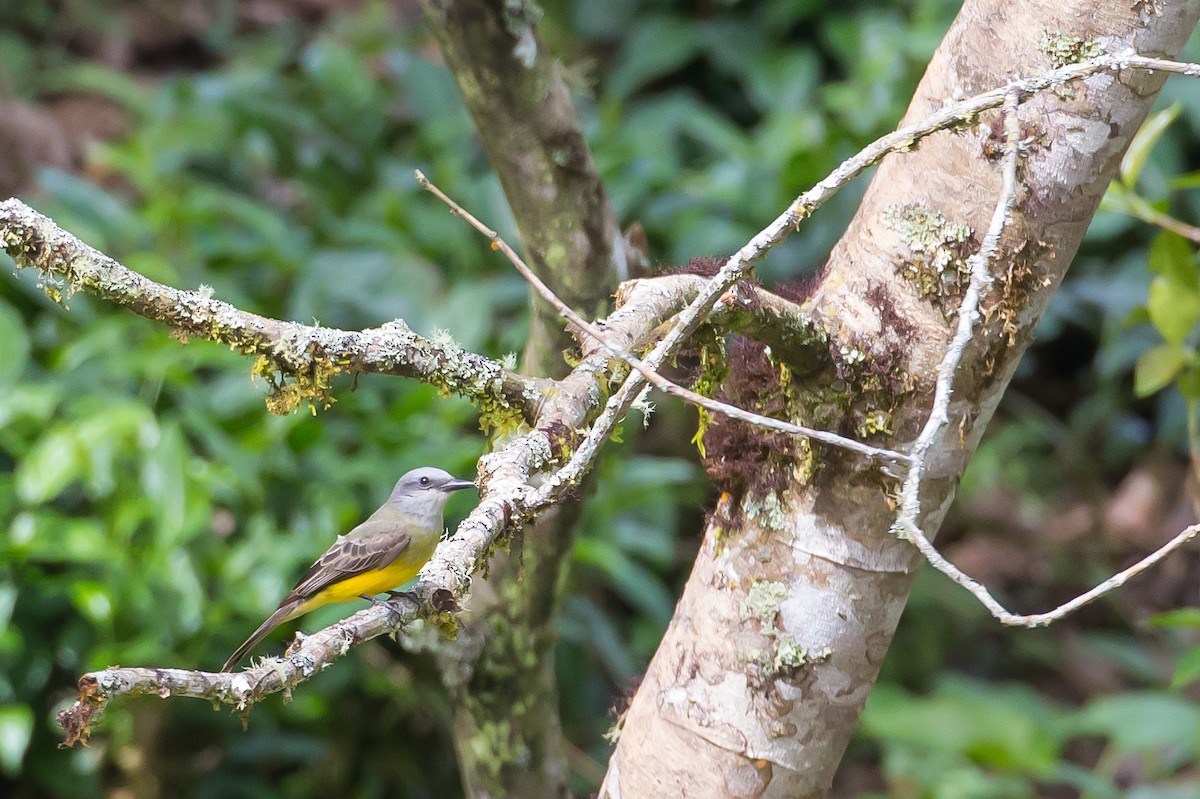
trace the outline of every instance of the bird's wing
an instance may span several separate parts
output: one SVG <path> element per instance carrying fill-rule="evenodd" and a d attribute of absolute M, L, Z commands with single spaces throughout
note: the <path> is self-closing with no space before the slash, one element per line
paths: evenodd
<path fill-rule="evenodd" d="M 354 537 L 342 536 L 314 563 L 280 605 L 294 599 L 308 599 L 329 586 L 361 573 L 385 567 L 398 558 L 411 545 L 411 537 L 396 520 L 381 520 L 369 519 L 353 531 Z"/>

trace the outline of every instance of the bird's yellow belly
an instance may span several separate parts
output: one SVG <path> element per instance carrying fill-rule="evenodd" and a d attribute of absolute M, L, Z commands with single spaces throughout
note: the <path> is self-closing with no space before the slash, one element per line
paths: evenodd
<path fill-rule="evenodd" d="M 424 558 L 401 558 L 389 565 L 380 569 L 364 572 L 328 586 L 299 605 L 290 618 L 294 618 L 324 605 L 349 601 L 357 599 L 364 595 L 371 596 L 399 587 L 415 576 L 428 558 L 427 553 Z"/>

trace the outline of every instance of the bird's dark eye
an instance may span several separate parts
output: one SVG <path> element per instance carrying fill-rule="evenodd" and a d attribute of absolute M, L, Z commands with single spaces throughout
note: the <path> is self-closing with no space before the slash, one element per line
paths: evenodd
<path fill-rule="evenodd" d="M 421 477 L 419 481 L 421 486 L 428 486 L 430 483 L 430 477 Z"/>

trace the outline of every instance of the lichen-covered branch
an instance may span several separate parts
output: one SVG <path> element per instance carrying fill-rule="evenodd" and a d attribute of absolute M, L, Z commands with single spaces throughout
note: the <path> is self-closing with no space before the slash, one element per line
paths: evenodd
<path fill-rule="evenodd" d="M 417 335 L 400 318 L 373 329 L 350 331 L 282 321 L 250 313 L 211 297 L 211 290 L 186 291 L 159 284 L 127 268 L 85 244 L 19 200 L 0 201 L 0 242 L 19 267 L 37 269 L 39 285 L 51 298 L 64 303 L 74 293 L 82 290 L 167 326 L 183 341 L 197 337 L 226 345 L 244 354 L 259 356 L 253 370 L 272 387 L 267 402 L 271 411 L 284 414 L 304 402 L 324 406 L 330 399 L 332 377 L 340 373 L 380 373 L 414 378 L 470 399 L 479 407 L 486 421 L 530 419 L 548 381 L 523 377 L 502 367 L 497 362 L 448 343 L 435 342 Z"/>
<path fill-rule="evenodd" d="M 499 544 L 563 498 L 573 484 L 563 482 L 555 491 L 533 490 L 530 477 L 560 461 L 578 444 L 578 430 L 586 426 L 608 395 L 613 360 L 598 342 L 584 351 L 584 359 L 569 375 L 543 394 L 532 430 L 512 437 L 503 446 L 479 460 L 480 502 L 448 540 L 441 542 L 411 593 L 387 605 L 375 605 L 299 641 L 283 658 L 267 658 L 250 668 L 234 674 L 154 668 L 113 668 L 81 676 L 79 701 L 58 715 L 69 744 L 86 740 L 90 727 L 109 700 L 126 695 L 191 696 L 229 705 L 243 711 L 270 694 L 290 691 L 360 643 L 399 630 L 418 618 L 453 625 L 453 613 L 469 593 L 472 576 L 486 564 Z M 686 304 L 690 298 L 657 291 L 630 302 L 607 320 L 610 335 L 623 346 L 632 347 Z"/>

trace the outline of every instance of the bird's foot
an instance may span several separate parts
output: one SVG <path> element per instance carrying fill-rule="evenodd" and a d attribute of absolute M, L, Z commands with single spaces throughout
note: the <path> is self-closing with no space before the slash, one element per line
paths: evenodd
<path fill-rule="evenodd" d="M 387 599 L 380 599 L 379 597 L 370 595 L 360 595 L 361 598 L 367 600 L 374 606 L 380 606 L 398 613 L 403 611 L 405 607 L 396 601 L 403 598 L 415 599 L 412 595 L 406 592 L 402 592 L 389 590 L 385 592 Z"/>

